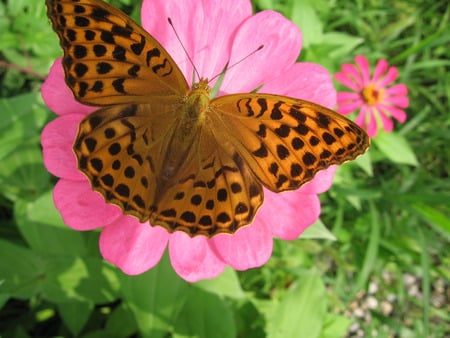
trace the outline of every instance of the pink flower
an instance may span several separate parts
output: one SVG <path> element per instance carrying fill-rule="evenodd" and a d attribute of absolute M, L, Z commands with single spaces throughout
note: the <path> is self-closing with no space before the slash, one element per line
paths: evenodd
<path fill-rule="evenodd" d="M 167 246 L 173 268 L 184 279 L 191 282 L 218 276 L 227 265 L 239 271 L 263 265 L 271 256 L 274 236 L 284 239 L 294 239 L 319 218 L 320 204 L 317 194 L 329 189 L 335 170 L 335 166 L 320 172 L 315 179 L 297 191 L 276 194 L 266 190 L 264 203 L 258 212 L 253 223 L 232 235 L 221 234 L 209 239 L 202 236 L 191 238 L 181 231 L 171 234 L 161 227 L 139 222 L 136 218 L 124 215 L 117 206 L 105 203 L 102 195 L 91 190 L 89 182 L 83 174 L 77 170 L 77 163 L 72 148 L 80 121 L 96 108 L 85 106 L 75 101 L 64 81 L 61 60 L 56 60 L 42 88 L 42 95 L 47 105 L 59 116 L 46 126 L 42 134 L 42 142 L 45 165 L 50 172 L 60 178 L 54 189 L 54 201 L 66 224 L 72 228 L 80 231 L 102 228 L 100 239 L 100 251 L 104 258 L 129 274 L 140 274 L 157 265 Z M 251 57 L 251 62 L 243 62 L 228 71 L 221 86 L 221 93 L 249 92 L 264 83 L 263 91 L 303 98 L 330 107 L 335 104 L 335 92 L 329 73 L 320 66 L 309 63 L 295 63 L 301 48 L 301 35 L 296 26 L 276 12 L 266 11 L 253 15 L 250 1 L 208 1 L 144 0 L 142 8 L 142 26 L 164 45 L 183 71 L 189 82 L 192 75 L 192 67 L 167 21 L 169 16 L 200 74 L 206 78 L 219 74 L 228 60 L 232 64 L 264 44 L 264 48 Z"/>
<path fill-rule="evenodd" d="M 375 137 L 379 129 L 378 125 L 380 121 L 385 131 L 390 132 L 393 130 L 393 123 L 391 117 L 402 123 L 407 119 L 405 111 L 401 108 L 407 108 L 409 105 L 407 86 L 403 84 L 399 84 L 387 87 L 398 78 L 398 70 L 394 67 L 389 67 L 387 61 L 383 59 L 379 60 L 374 70 L 372 78 L 370 78 L 370 69 L 368 61 L 365 57 L 360 55 L 355 58 L 356 66 L 352 64 L 344 64 L 339 73 L 335 74 L 335 79 L 347 87 L 353 90 L 353 92 L 340 92 L 337 97 L 338 107 L 337 111 L 342 114 L 347 115 L 360 108 L 359 113 L 355 121 L 358 125 L 365 129 L 370 137 Z"/>

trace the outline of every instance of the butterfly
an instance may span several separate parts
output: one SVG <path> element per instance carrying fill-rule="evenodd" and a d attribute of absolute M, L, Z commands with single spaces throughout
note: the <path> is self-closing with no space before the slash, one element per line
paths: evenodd
<path fill-rule="evenodd" d="M 272 191 L 279 192 L 297 189 L 312 179 L 317 172 L 335 164 L 340 164 L 353 159 L 365 152 L 369 145 L 369 139 L 365 132 L 354 123 L 331 110 L 311 102 L 285 96 L 255 93 L 225 95 L 211 99 L 208 79 L 202 78 L 190 88 L 183 74 L 173 59 L 160 43 L 124 13 L 101 0 L 46 0 L 48 15 L 57 34 L 64 53 L 63 62 L 66 83 L 79 103 L 100 107 L 81 121 L 73 147 L 80 170 L 87 176 L 93 189 L 103 195 L 106 202 L 118 205 L 125 214 L 136 216 L 140 221 L 162 226 L 170 232 L 183 231 L 192 236 L 202 235 L 210 237 L 220 233 L 232 233 L 251 222 L 263 201 L 263 186 Z"/>

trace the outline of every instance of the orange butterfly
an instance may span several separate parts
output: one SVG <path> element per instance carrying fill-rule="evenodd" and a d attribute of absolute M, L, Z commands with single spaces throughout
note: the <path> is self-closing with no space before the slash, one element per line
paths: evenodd
<path fill-rule="evenodd" d="M 312 179 L 319 170 L 354 159 L 369 147 L 369 137 L 357 125 L 331 110 L 310 102 L 284 96 L 256 93 L 227 95 L 211 99 L 208 79 L 202 79 L 191 88 L 174 60 L 156 40 L 121 11 L 99 0 L 46 0 L 48 15 L 59 38 L 64 51 L 63 64 L 66 82 L 80 103 L 102 107 L 82 120 L 73 148 L 80 169 L 89 179 L 93 189 L 101 193 L 107 202 L 117 204 L 125 213 L 164 227 L 170 232 L 181 230 L 191 236 L 202 235 L 210 237 L 219 233 L 231 233 L 251 222 L 263 200 L 263 186 L 275 192 L 297 189 Z"/>

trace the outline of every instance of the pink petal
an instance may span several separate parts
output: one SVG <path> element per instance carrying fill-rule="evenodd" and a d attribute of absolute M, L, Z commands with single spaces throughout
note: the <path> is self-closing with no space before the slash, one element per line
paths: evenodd
<path fill-rule="evenodd" d="M 200 31 L 204 23 L 203 10 L 202 2 L 189 0 L 176 2 L 174 1 L 156 1 L 144 0 L 142 4 L 141 13 L 141 21 L 143 28 L 153 36 L 167 51 L 172 57 L 180 68 L 190 84 L 193 72 L 193 67 L 188 58 L 188 54 L 193 59 L 199 29 Z M 177 39 L 174 31 L 166 19 L 170 18 L 178 35 L 179 35 L 181 43 Z M 187 52 L 184 51 L 182 45 L 185 47 Z M 200 44 L 203 48 L 205 44 Z"/>
<path fill-rule="evenodd" d="M 203 1 L 204 10 L 206 19 L 205 24 L 202 28 L 197 37 L 203 43 L 203 47 L 199 42 L 195 55 L 195 63 L 199 70 L 201 75 L 205 77 L 212 77 L 217 75 L 222 72 L 226 62 L 230 61 L 230 54 L 233 44 L 234 33 L 244 21 L 252 15 L 252 9 L 251 2 L 245 0 L 239 2 L 227 1 Z M 209 20 L 210 17 L 216 18 L 213 20 Z"/>
<path fill-rule="evenodd" d="M 63 59 L 57 58 L 51 68 L 49 73 L 41 88 L 41 95 L 46 105 L 54 112 L 59 115 L 76 113 L 85 115 L 97 109 L 97 108 L 84 105 L 76 101 L 72 93 L 65 83 L 63 70 L 61 61 Z"/>
<path fill-rule="evenodd" d="M 393 129 L 394 125 L 391 119 L 386 116 L 385 112 L 379 106 L 378 113 L 379 114 L 383 127 L 383 129 L 387 132 L 391 132 Z"/>
<path fill-rule="evenodd" d="M 358 90 L 361 90 L 364 86 L 362 77 L 361 72 L 354 64 L 343 64 L 342 67 L 342 72 L 346 74 L 347 77 L 351 80 L 358 86 Z"/>
<path fill-rule="evenodd" d="M 256 220 L 257 215 L 253 223 L 239 230 L 234 235 L 220 234 L 214 237 L 210 241 L 210 245 L 215 251 L 219 258 L 232 267 L 237 270 L 244 270 L 261 266 L 267 262 L 271 256 L 273 245 L 273 241 L 271 231 L 260 221 Z"/>
<path fill-rule="evenodd" d="M 342 104 L 338 106 L 337 110 L 340 114 L 347 115 L 353 112 L 358 109 L 363 105 L 361 100 L 356 102 L 354 102 L 346 104 Z"/>
<path fill-rule="evenodd" d="M 366 129 L 368 136 L 372 138 L 376 136 L 378 132 L 378 128 L 377 123 L 375 116 L 375 113 L 376 109 L 374 108 L 369 107 L 368 110 L 368 116 L 367 129 Z"/>
<path fill-rule="evenodd" d="M 367 109 L 368 109 L 366 105 L 362 105 L 361 109 L 355 120 L 355 123 L 359 126 L 364 129 L 366 129 L 366 121 Z"/>
<path fill-rule="evenodd" d="M 314 179 L 302 186 L 299 191 L 303 194 L 319 194 L 329 190 L 333 182 L 334 175 L 338 167 L 339 166 L 333 165 L 328 168 L 324 170 L 317 172 Z"/>
<path fill-rule="evenodd" d="M 245 0 L 236 2 L 228 1 L 197 1 L 193 0 L 179 1 L 173 0 L 159 1 L 143 0 L 141 15 L 142 26 L 163 45 L 179 66 L 190 84 L 193 72 L 192 65 L 181 45 L 185 46 L 188 53 L 202 77 L 211 77 L 221 72 L 229 59 L 233 35 L 240 24 L 252 14 L 251 2 Z M 177 39 L 172 28 L 168 23 L 167 18 L 171 19 L 175 28 L 181 39 L 181 44 Z"/>
<path fill-rule="evenodd" d="M 336 81 L 340 82 L 340 83 L 356 92 L 359 92 L 361 86 L 353 81 L 354 80 L 350 79 L 346 73 L 340 72 L 341 73 L 336 73 L 334 77 Z"/>
<path fill-rule="evenodd" d="M 91 230 L 103 227 L 111 223 L 123 214 L 121 210 L 117 205 L 108 204 L 104 201 L 103 196 L 98 193 L 93 191 L 87 179 L 80 181 L 72 181 L 64 179 L 60 179 L 55 186 L 53 193 L 54 204 L 61 214 L 65 224 L 74 229 L 79 231 Z"/>
<path fill-rule="evenodd" d="M 407 96 L 408 94 L 408 89 L 406 85 L 404 84 L 397 84 L 385 89 L 385 93 L 390 97 L 391 96 Z"/>
<path fill-rule="evenodd" d="M 372 78 L 372 82 L 378 82 L 381 76 L 386 72 L 388 68 L 388 64 L 386 60 L 382 59 L 380 59 L 377 63 L 374 70 L 374 73 Z"/>
<path fill-rule="evenodd" d="M 360 100 L 360 94 L 352 92 L 341 92 L 337 93 L 337 103 L 340 104 L 345 103 L 348 101 L 350 102 L 348 103 L 358 100 Z"/>
<path fill-rule="evenodd" d="M 390 67 L 385 77 L 379 80 L 377 84 L 376 84 L 378 88 L 382 88 L 386 86 L 397 79 L 398 75 L 398 71 L 396 67 Z"/>
<path fill-rule="evenodd" d="M 303 231 L 317 220 L 320 214 L 320 201 L 317 195 L 301 193 L 299 190 L 280 193 L 275 193 L 265 189 L 265 207 L 260 209 L 254 222 L 261 222 L 271 229 L 272 234 L 284 240 L 292 240 L 298 238 Z"/>
<path fill-rule="evenodd" d="M 169 253 L 172 265 L 177 274 L 189 282 L 195 282 L 199 280 L 214 278 L 221 274 L 227 265 L 216 256 L 214 252 L 209 245 L 209 239 L 202 236 L 191 238 L 186 234 L 181 232 L 176 232 L 171 235 L 169 243 Z"/>
<path fill-rule="evenodd" d="M 43 155 L 44 163 L 48 171 L 57 177 L 66 178 L 72 180 L 84 180 L 87 178 L 78 169 L 77 160 L 72 148 L 78 129 L 78 125 L 84 116 L 77 114 L 67 114 L 55 119 L 46 125 L 41 134 L 41 142 L 43 149 Z"/>
<path fill-rule="evenodd" d="M 136 218 L 128 216 L 122 216 L 111 224 L 104 228 L 100 235 L 99 244 L 101 253 L 104 258 L 111 263 L 117 266 L 125 273 L 131 275 L 140 274 L 154 267 L 160 260 L 166 247 L 169 237 L 169 233 L 162 227 L 153 227 L 147 223 L 140 223 Z"/>
<path fill-rule="evenodd" d="M 227 71 L 221 86 L 222 92 L 231 93 L 248 92 L 253 90 L 281 74 L 296 61 L 300 51 L 302 41 L 300 32 L 296 25 L 291 22 L 278 13 L 271 11 L 262 11 L 244 21 L 237 31 L 233 42 L 230 63 L 232 65 L 241 60 L 263 45 L 264 47 L 234 67 Z"/>
<path fill-rule="evenodd" d="M 292 65 L 284 72 L 279 76 L 267 82 L 259 91 L 261 93 L 271 93 L 289 96 L 313 102 L 330 108 L 334 106 L 336 102 L 336 91 L 333 85 L 330 74 L 326 69 L 319 65 L 311 63 L 301 62 Z"/>
<path fill-rule="evenodd" d="M 385 99 L 385 103 L 389 103 L 389 104 L 397 106 L 401 108 L 405 108 L 409 106 L 409 101 L 408 97 L 404 96 L 392 96 Z"/>
<path fill-rule="evenodd" d="M 406 121 L 407 117 L 407 115 L 405 111 L 397 108 L 393 106 L 391 106 L 379 104 L 378 106 L 382 109 L 389 113 L 390 115 L 398 121 L 402 123 L 403 123 Z"/>
<path fill-rule="evenodd" d="M 355 57 L 355 61 L 358 66 L 359 67 L 362 79 L 363 87 L 367 86 L 369 84 L 370 80 L 370 68 L 368 60 L 364 56 L 360 55 L 359 55 Z"/>

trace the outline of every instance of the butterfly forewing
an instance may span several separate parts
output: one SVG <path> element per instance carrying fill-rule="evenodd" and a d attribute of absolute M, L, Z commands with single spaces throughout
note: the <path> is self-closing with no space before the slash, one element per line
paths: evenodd
<path fill-rule="evenodd" d="M 168 101 L 185 94 L 188 88 L 185 78 L 172 58 L 159 43 L 131 19 L 119 10 L 101 1 L 95 0 L 76 1 L 72 0 L 46 0 L 48 15 L 52 22 L 53 27 L 59 37 L 64 53 L 63 62 L 66 78 L 66 82 L 73 92 L 78 101 L 85 104 L 98 105 L 106 105 L 122 103 L 134 103 L 154 101 Z"/>
<path fill-rule="evenodd" d="M 298 188 L 313 178 L 316 172 L 324 169 L 334 164 L 340 164 L 353 159 L 365 152 L 369 145 L 369 138 L 363 130 L 351 121 L 329 109 L 310 102 L 277 95 L 261 94 L 237 94 L 220 97 L 211 102 L 211 109 L 217 113 L 211 116 L 218 116 L 212 124 L 217 133 L 226 132 L 241 156 L 261 182 L 272 191 L 279 192 Z"/>

